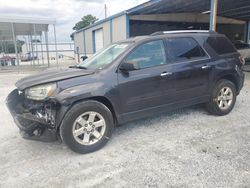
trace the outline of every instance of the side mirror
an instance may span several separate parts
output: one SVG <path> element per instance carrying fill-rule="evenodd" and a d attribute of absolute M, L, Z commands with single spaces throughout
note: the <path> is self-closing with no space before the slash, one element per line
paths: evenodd
<path fill-rule="evenodd" d="M 133 65 L 135 64 L 131 63 L 123 62 L 125 63 L 122 63 L 120 67 L 119 66 L 120 71 L 126 74 L 128 74 L 130 70 L 131 71 L 136 70 L 138 69 Z"/>

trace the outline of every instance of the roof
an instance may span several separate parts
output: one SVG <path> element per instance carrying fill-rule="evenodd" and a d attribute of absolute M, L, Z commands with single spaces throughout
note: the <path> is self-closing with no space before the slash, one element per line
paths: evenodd
<path fill-rule="evenodd" d="M 178 30 L 174 31 L 165 31 L 153 33 L 151 35 L 139 36 L 133 37 L 123 40 L 116 42 L 119 43 L 134 42 L 138 42 L 150 39 L 156 39 L 164 37 L 174 37 L 196 36 L 215 36 L 213 35 L 220 36 L 225 36 L 222 34 L 220 34 L 214 31 L 204 30 Z"/>
<path fill-rule="evenodd" d="M 56 24 L 56 20 L 54 19 L 42 17 L 22 17 L 14 15 L 10 15 L 0 14 L 0 22 L 9 23 L 19 23 L 36 24 Z"/>
<path fill-rule="evenodd" d="M 161 31 L 153 33 L 150 35 L 153 36 L 168 34 L 182 34 L 189 33 L 187 34 L 194 33 L 198 33 L 202 34 L 200 33 L 212 34 L 216 34 L 216 33 L 215 31 L 205 30 L 177 30 L 173 31 Z"/>
<path fill-rule="evenodd" d="M 181 13 L 199 13 L 206 14 L 210 12 L 210 4 L 211 0 L 152 0 L 126 10 L 102 20 L 98 21 L 95 23 L 79 30 L 73 33 L 77 33 L 98 25 L 125 14 L 132 15 L 158 14 Z M 250 20 L 250 0 L 218 0 L 218 16 L 226 17 L 236 19 L 242 20 L 247 21 L 245 20 Z"/>
<path fill-rule="evenodd" d="M 6 15 L 0 14 L 0 40 L 6 40 L 4 41 L 13 40 L 12 31 L 12 27 L 11 25 L 13 22 L 14 26 L 15 34 L 18 35 L 40 35 L 42 31 L 48 31 L 48 25 L 57 23 L 55 19 L 47 18 L 41 18 L 31 17 L 33 18 L 27 17 L 23 17 L 12 15 Z M 33 24 L 35 27 L 36 33 L 34 30 Z"/>
<path fill-rule="evenodd" d="M 132 15 L 145 14 L 156 14 L 177 13 L 209 13 L 210 11 L 210 4 L 211 0 L 152 0 L 127 10 L 128 14 Z M 249 20 L 250 18 L 250 1 L 248 0 L 219 0 L 218 3 L 218 15 L 223 17 L 227 17 L 236 19 L 245 20 Z"/>

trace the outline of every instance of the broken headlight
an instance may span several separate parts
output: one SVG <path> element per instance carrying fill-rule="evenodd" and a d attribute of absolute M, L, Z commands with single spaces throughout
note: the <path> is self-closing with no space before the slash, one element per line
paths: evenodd
<path fill-rule="evenodd" d="M 25 90 L 25 94 L 26 98 L 39 101 L 44 99 L 53 95 L 57 87 L 56 88 L 56 83 L 52 83 L 48 84 L 40 85 L 29 88 Z"/>

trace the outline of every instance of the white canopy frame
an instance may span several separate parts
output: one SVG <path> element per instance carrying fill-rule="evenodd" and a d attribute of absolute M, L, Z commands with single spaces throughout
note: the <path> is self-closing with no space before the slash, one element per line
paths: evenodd
<path fill-rule="evenodd" d="M 18 70 L 19 72 L 20 64 L 20 60 L 17 47 L 17 37 L 20 36 L 24 36 L 28 37 L 28 41 L 30 41 L 30 44 L 29 49 L 31 49 L 32 57 L 35 57 L 33 45 L 33 37 L 40 40 L 41 44 L 42 42 L 43 36 L 44 34 L 45 44 L 46 42 L 46 47 L 45 51 L 42 48 L 42 62 L 44 65 L 44 59 L 43 52 L 47 52 L 46 53 L 47 57 L 47 61 L 48 67 L 50 67 L 49 50 L 48 39 L 49 25 L 53 25 L 54 35 L 54 39 L 56 55 L 56 65 L 58 69 L 58 59 L 56 31 L 56 20 L 54 19 L 40 18 L 33 18 L 16 16 L 8 15 L 0 15 L 0 36 L 1 46 L 4 40 L 5 41 L 12 41 L 14 45 L 17 65 L 18 66 Z M 35 44 L 36 54 L 37 52 L 37 41 Z M 32 58 L 32 59 L 32 63 L 34 66 L 35 62 L 34 58 Z M 27 42 L 26 38 L 25 37 L 25 42 Z M 39 65 L 39 61 L 38 59 L 38 63 Z"/>

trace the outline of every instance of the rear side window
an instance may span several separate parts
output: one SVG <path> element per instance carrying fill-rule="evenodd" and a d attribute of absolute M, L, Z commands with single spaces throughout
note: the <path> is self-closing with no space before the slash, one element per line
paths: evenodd
<path fill-rule="evenodd" d="M 185 61 L 194 60 L 206 57 L 206 53 L 204 51 L 199 45 L 193 38 L 171 38 L 169 39 L 168 40 L 168 56 L 170 60 L 170 61 L 175 62 Z"/>
<path fill-rule="evenodd" d="M 236 51 L 231 42 L 225 37 L 208 37 L 207 42 L 219 56 L 220 55 L 231 53 L 235 53 Z"/>

